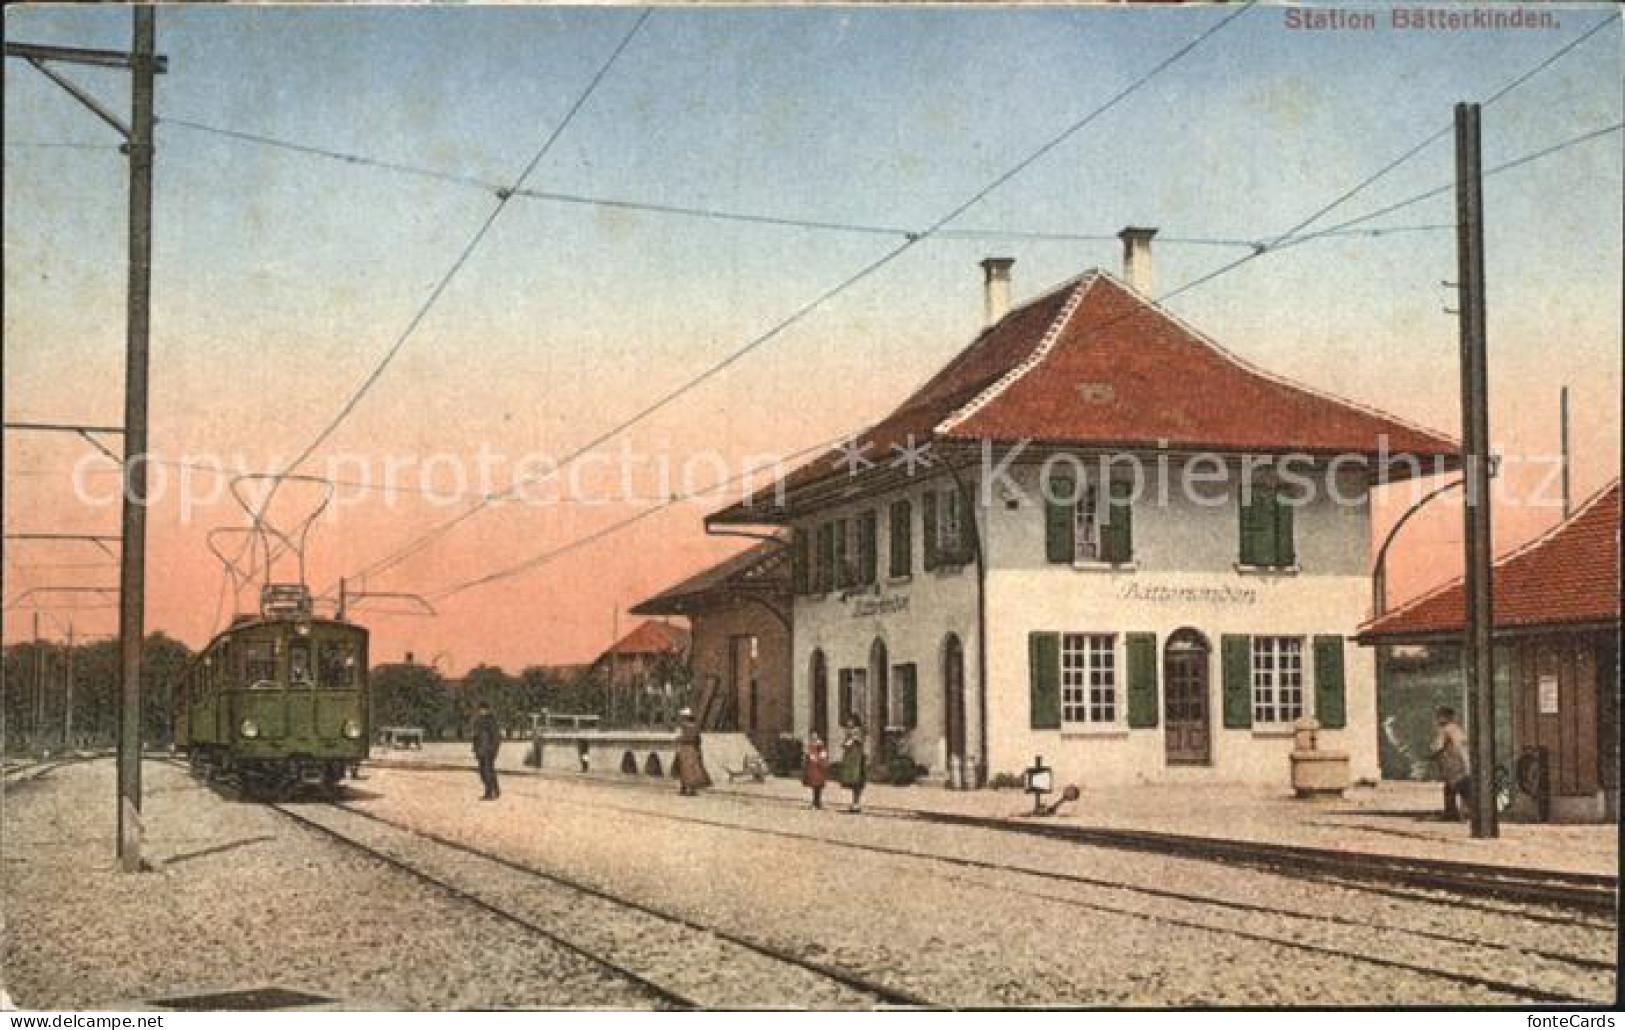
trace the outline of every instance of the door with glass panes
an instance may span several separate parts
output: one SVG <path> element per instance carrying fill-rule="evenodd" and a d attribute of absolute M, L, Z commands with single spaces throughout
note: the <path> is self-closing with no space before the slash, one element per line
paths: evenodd
<path fill-rule="evenodd" d="M 1163 666 L 1166 758 L 1168 764 L 1208 764 L 1211 760 L 1211 741 L 1209 695 L 1210 648 L 1205 638 L 1195 630 L 1181 629 L 1171 636 L 1165 649 Z"/>

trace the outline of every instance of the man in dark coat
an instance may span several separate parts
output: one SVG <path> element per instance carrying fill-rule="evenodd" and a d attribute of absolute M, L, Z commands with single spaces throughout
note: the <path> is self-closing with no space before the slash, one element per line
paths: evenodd
<path fill-rule="evenodd" d="M 493 800 L 500 797 L 500 789 L 496 769 L 496 760 L 502 737 L 501 729 L 488 704 L 482 701 L 472 724 L 472 746 L 485 792 L 481 800 Z"/>

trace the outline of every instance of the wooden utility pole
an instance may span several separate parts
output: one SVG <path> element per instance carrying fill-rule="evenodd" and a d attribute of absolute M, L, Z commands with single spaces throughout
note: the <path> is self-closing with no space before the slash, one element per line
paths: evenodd
<path fill-rule="evenodd" d="M 32 749 L 36 755 L 40 754 L 44 744 L 44 683 L 45 679 L 44 666 L 44 648 L 40 631 L 40 611 L 34 611 L 32 620 L 35 672 L 31 724 Z"/>
<path fill-rule="evenodd" d="M 123 481 L 123 526 L 120 561 L 119 675 L 121 704 L 118 738 L 117 850 L 123 870 L 140 870 L 141 710 L 140 670 L 144 627 L 144 571 L 146 508 L 147 416 L 152 184 L 155 76 L 167 71 L 167 60 L 156 52 L 155 8 L 144 4 L 132 7 L 132 47 L 129 52 L 6 41 L 4 55 L 25 60 L 123 137 L 129 162 L 128 278 Z M 131 77 L 131 119 L 128 125 L 91 93 L 56 68 L 57 63 L 128 70 Z M 37 533 L 37 538 L 104 539 Z M 84 433 L 86 427 L 59 427 Z"/>
<path fill-rule="evenodd" d="M 149 307 L 151 272 L 151 220 L 156 29 L 154 8 L 136 5 L 133 9 L 133 35 L 130 67 L 132 84 L 129 153 L 129 235 L 125 417 L 125 450 L 120 583 L 119 674 L 121 705 L 118 740 L 118 851 L 121 867 L 128 872 L 142 869 L 141 848 L 142 655 L 144 632 L 144 571 L 147 501 Z"/>
<path fill-rule="evenodd" d="M 1566 521 L 1570 516 L 1572 510 L 1571 501 L 1571 482 L 1570 477 L 1571 465 L 1570 432 L 1569 391 L 1566 385 L 1560 389 L 1560 449 L 1561 471 L 1561 512 L 1562 520 Z"/>
<path fill-rule="evenodd" d="M 1466 680 L 1472 707 L 1471 732 L 1474 772 L 1472 835 L 1476 838 L 1499 837 L 1495 782 L 1496 768 L 1489 440 L 1485 287 L 1480 129 L 1480 105 L 1463 103 L 1455 107 L 1458 263 L 1460 290 L 1460 333 L 1463 459 L 1466 503 L 1464 508 L 1466 624 L 1463 643 Z"/>
<path fill-rule="evenodd" d="M 65 661 L 63 735 L 63 749 L 65 753 L 73 750 L 73 716 L 75 661 L 75 640 L 73 623 L 70 617 L 67 629 L 67 648 Z"/>

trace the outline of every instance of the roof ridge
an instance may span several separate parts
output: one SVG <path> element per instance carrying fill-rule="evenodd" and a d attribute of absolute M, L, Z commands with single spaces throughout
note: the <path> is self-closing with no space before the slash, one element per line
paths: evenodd
<path fill-rule="evenodd" d="M 1492 571 L 1507 565 L 1550 541 L 1584 517 L 1610 493 L 1618 489 L 1621 480 L 1617 477 L 1597 490 L 1566 518 L 1492 560 Z M 1458 587 L 1464 586 L 1465 575 L 1458 575 L 1380 615 L 1376 615 L 1361 625 L 1362 630 L 1374 627 L 1380 623 L 1394 619 L 1427 602 Z"/>
<path fill-rule="evenodd" d="M 1104 273 L 1097 269 L 1093 269 L 1069 281 L 1073 292 L 1028 357 L 1011 368 L 985 388 L 974 398 L 934 426 L 933 433 L 946 433 L 985 407 L 1044 360 L 1079 307 L 1083 298 Z M 1044 293 L 1040 299 L 1047 298 L 1058 292 L 1060 288 Z"/>
<path fill-rule="evenodd" d="M 1073 276 L 1040 291 L 1026 300 L 1012 307 L 996 321 L 983 327 L 944 364 L 931 373 L 917 386 L 906 395 L 903 404 L 891 414 L 919 407 L 938 398 L 922 397 L 935 384 L 945 379 L 969 360 L 979 345 L 1008 321 L 1026 311 L 1053 298 L 1057 294 L 1073 286 L 1089 273 L 1084 272 Z"/>
<path fill-rule="evenodd" d="M 1407 419 L 1321 388 L 1302 383 L 1254 364 L 1231 351 L 1204 332 L 1158 302 L 1145 296 L 1109 272 L 1099 270 L 1097 274 L 1109 280 L 1142 305 L 1164 318 L 1227 361 L 1246 372 L 1282 386 L 1359 411 L 1365 415 L 1382 419 L 1423 435 L 1437 438 L 1459 446 L 1459 441 Z"/>

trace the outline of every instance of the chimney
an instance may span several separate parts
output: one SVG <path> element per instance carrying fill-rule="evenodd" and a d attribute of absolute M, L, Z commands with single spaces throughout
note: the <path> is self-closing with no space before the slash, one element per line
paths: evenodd
<path fill-rule="evenodd" d="M 1154 228 L 1126 227 L 1118 235 L 1123 242 L 1123 277 L 1138 293 L 1148 298 L 1152 296 L 1153 284 L 1151 254 L 1151 242 L 1158 230 Z"/>
<path fill-rule="evenodd" d="M 407 651 L 405 654 L 405 664 L 410 665 L 415 664 L 415 654 L 411 651 Z"/>
<path fill-rule="evenodd" d="M 984 275 L 985 324 L 990 328 L 1008 313 L 1011 303 L 1010 295 L 1012 258 L 990 257 L 980 262 Z"/>

